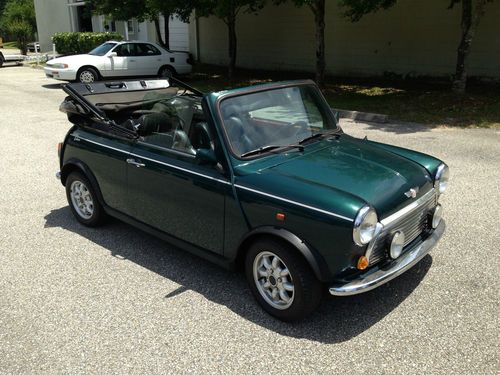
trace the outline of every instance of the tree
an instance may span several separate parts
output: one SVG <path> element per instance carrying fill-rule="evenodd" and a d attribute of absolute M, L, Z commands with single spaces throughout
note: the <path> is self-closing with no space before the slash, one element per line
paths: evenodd
<path fill-rule="evenodd" d="M 149 20 L 154 22 L 156 34 L 160 45 L 169 49 L 169 19 L 177 14 L 183 21 L 187 21 L 194 7 L 194 0 L 90 0 L 86 2 L 91 5 L 94 13 L 109 15 L 115 20 L 124 21 L 134 18 L 140 21 Z M 165 21 L 164 26 L 165 39 L 162 38 L 159 19 L 159 15 L 163 16 Z"/>
<path fill-rule="evenodd" d="M 452 90 L 457 93 L 461 94 L 465 93 L 467 80 L 466 63 L 468 57 L 470 53 L 472 42 L 478 27 L 481 19 L 485 13 L 487 3 L 494 0 L 449 0 L 451 2 L 448 8 L 451 9 L 457 4 L 461 3 L 462 7 L 461 22 L 461 39 L 458 48 L 455 74 L 453 79 Z M 348 8 L 344 14 L 354 22 L 360 20 L 363 15 L 393 6 L 398 0 L 341 0 L 341 5 Z"/>
<path fill-rule="evenodd" d="M 324 87 L 326 61 L 325 63 L 325 30 L 326 26 L 325 21 L 325 0 L 291 0 L 296 6 L 300 7 L 307 6 L 312 12 L 314 16 L 315 26 L 316 61 L 316 82 L 320 87 Z M 279 4 L 286 2 L 288 0 L 275 0 L 274 3 Z"/>
<path fill-rule="evenodd" d="M 27 45 L 29 41 L 33 39 L 36 31 L 36 19 L 33 0 L 8 0 L 5 4 L 2 17 L 0 23 L 0 29 L 4 30 L 11 35 L 16 38 L 17 46 L 23 55 L 27 55 Z"/>
<path fill-rule="evenodd" d="M 228 73 L 228 78 L 233 80 L 236 65 L 237 55 L 237 41 L 236 22 L 239 15 L 243 13 L 255 13 L 264 7 L 266 0 L 200 0 L 194 2 L 197 16 L 206 17 L 213 15 L 220 19 L 226 24 L 228 31 L 228 52 L 229 56 Z"/>
<path fill-rule="evenodd" d="M 184 0 L 146 0 L 147 11 L 150 16 L 148 18 L 154 22 L 156 31 L 160 44 L 166 48 L 170 49 L 169 39 L 170 41 L 169 24 L 170 19 L 175 15 L 179 17 L 183 22 L 188 22 L 195 5 L 194 1 Z M 164 18 L 164 33 L 165 36 L 164 41 L 161 36 L 158 14 L 161 14 Z"/>
<path fill-rule="evenodd" d="M 472 41 L 479 25 L 481 19 L 485 13 L 486 4 L 494 0 L 451 0 L 450 9 L 457 3 L 461 3 L 462 7 L 461 26 L 461 38 L 457 52 L 457 57 L 456 68 L 452 86 L 453 91 L 459 94 L 465 93 L 467 80 L 466 62 L 471 50 Z"/>

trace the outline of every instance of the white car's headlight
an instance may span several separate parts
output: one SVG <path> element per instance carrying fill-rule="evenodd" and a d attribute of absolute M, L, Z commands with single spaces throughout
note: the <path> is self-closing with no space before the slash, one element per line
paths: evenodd
<path fill-rule="evenodd" d="M 369 243 L 373 239 L 378 221 L 377 215 L 374 209 L 368 206 L 363 206 L 359 211 L 356 217 L 354 222 L 353 235 L 353 239 L 355 243 L 359 246 L 363 246 Z"/>
<path fill-rule="evenodd" d="M 59 69 L 64 69 L 68 68 L 68 64 L 58 63 L 50 65 L 48 65 L 52 68 Z"/>
<path fill-rule="evenodd" d="M 440 164 L 437 170 L 435 178 L 435 186 L 439 193 L 440 194 L 444 193 L 447 187 L 449 178 L 449 169 L 447 165 L 445 164 Z"/>

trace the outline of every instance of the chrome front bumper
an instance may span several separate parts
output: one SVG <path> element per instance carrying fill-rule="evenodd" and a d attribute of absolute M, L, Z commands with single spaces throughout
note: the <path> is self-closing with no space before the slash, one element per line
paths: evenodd
<path fill-rule="evenodd" d="M 358 294 L 366 292 L 376 288 L 395 278 L 408 270 L 421 260 L 437 243 L 442 236 L 445 230 L 445 223 L 443 219 L 431 235 L 423 242 L 400 257 L 392 262 L 388 267 L 377 271 L 360 278 L 344 284 L 340 284 L 332 285 L 329 289 L 330 295 L 341 296 L 346 296 Z"/>

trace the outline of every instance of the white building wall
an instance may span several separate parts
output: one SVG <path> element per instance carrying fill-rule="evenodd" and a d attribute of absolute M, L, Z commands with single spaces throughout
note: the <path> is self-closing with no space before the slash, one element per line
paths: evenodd
<path fill-rule="evenodd" d="M 328 73 L 339 75 L 380 75 L 390 71 L 397 74 L 434 75 L 450 75 L 454 73 L 457 49 L 460 36 L 460 6 L 448 11 L 449 2 L 430 0 L 401 0 L 392 9 L 365 16 L 359 23 L 352 23 L 343 17 L 335 1 L 327 1 L 326 18 L 326 60 Z M 290 4 L 278 6 L 268 5 L 256 16 L 252 14 L 243 14 L 239 17 L 237 26 L 238 40 L 238 66 L 250 68 L 307 71 L 315 71 L 315 33 L 313 15 L 308 7 L 298 8 Z M 487 5 L 487 12 L 474 39 L 469 64 L 469 74 L 500 78 L 500 3 L 492 2 Z M 228 60 L 227 41 L 227 27 L 219 18 L 199 18 L 199 40 L 200 60 L 205 63 L 226 64 Z M 196 45 L 191 50 L 195 53 Z M 191 27 L 192 34 L 196 28 Z"/>
<path fill-rule="evenodd" d="M 51 39 L 54 33 L 59 32 L 67 32 L 72 31 L 72 26 L 71 11 L 67 5 L 67 0 L 34 0 L 34 3 L 36 15 L 37 28 L 41 51 L 45 52 L 52 50 L 52 41 Z"/>
<path fill-rule="evenodd" d="M 170 19 L 169 25 L 170 39 L 170 50 L 189 51 L 190 47 L 189 40 L 189 24 L 182 21 L 176 17 Z M 164 18 L 160 16 L 160 27 L 163 40 L 165 36 L 164 33 Z"/>

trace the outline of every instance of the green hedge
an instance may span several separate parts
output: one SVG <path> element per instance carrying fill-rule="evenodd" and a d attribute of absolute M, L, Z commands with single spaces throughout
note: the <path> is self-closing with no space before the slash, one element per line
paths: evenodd
<path fill-rule="evenodd" d="M 82 54 L 87 53 L 99 45 L 109 40 L 122 40 L 123 38 L 120 34 L 113 32 L 98 33 L 90 32 L 60 32 L 53 35 L 52 39 L 58 53 L 63 55 L 78 54 Z"/>

